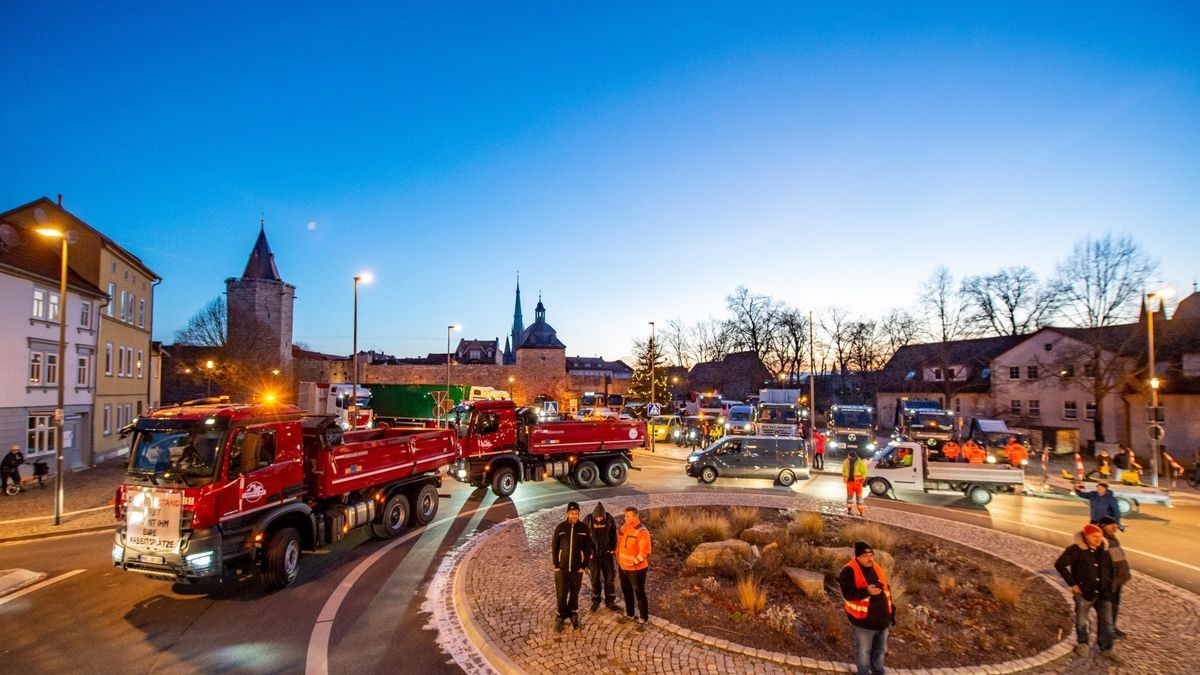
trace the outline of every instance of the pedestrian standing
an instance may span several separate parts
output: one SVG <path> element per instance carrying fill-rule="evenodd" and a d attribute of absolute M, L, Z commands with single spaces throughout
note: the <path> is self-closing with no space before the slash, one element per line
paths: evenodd
<path fill-rule="evenodd" d="M 651 540 L 649 530 L 641 523 L 638 510 L 633 507 L 627 507 L 624 512 L 624 523 L 618 534 L 617 549 L 617 559 L 625 609 L 625 614 L 617 620 L 623 623 L 632 620 L 636 623 L 639 631 L 644 631 L 648 616 L 648 604 L 645 587 L 648 562 L 651 551 Z M 638 614 L 635 618 L 635 600 Z"/>
<path fill-rule="evenodd" d="M 839 575 L 839 583 L 844 600 L 844 609 L 853 628 L 856 666 L 858 675 L 881 675 L 885 672 L 884 663 L 889 629 L 894 623 L 894 607 L 886 576 L 881 567 L 875 564 L 873 549 L 865 542 L 859 541 L 854 544 L 854 556 L 842 569 Z"/>
<path fill-rule="evenodd" d="M 1111 609 L 1113 633 L 1116 639 L 1121 639 L 1127 636 L 1117 625 L 1122 587 L 1131 580 L 1131 569 L 1124 551 L 1115 534 L 1122 526 L 1111 518 L 1106 516 L 1101 518 L 1098 524 L 1104 532 L 1104 536 L 1108 546 L 1108 550 L 1113 562 L 1113 590 L 1111 602 Z"/>
<path fill-rule="evenodd" d="M 1111 518 L 1120 526 L 1120 512 L 1116 496 L 1110 491 L 1108 482 L 1098 482 L 1095 491 L 1084 491 L 1085 484 L 1081 483 L 1077 484 L 1075 491 L 1076 495 L 1089 501 L 1090 519 L 1091 524 L 1097 524 L 1106 516 Z"/>
<path fill-rule="evenodd" d="M 591 602 L 591 612 L 597 611 L 602 600 L 607 608 L 614 611 L 618 608 L 615 603 L 615 551 L 617 534 L 614 517 L 606 512 L 602 504 L 598 502 L 595 508 L 585 521 L 589 531 L 593 549 L 593 554 L 590 564 Z"/>
<path fill-rule="evenodd" d="M 20 446 L 15 444 L 10 447 L 9 451 L 0 462 L 0 494 L 7 494 L 7 488 L 10 478 L 15 485 L 20 485 L 20 479 L 18 467 L 25 462 L 24 454 L 20 452 Z"/>
<path fill-rule="evenodd" d="M 567 504 L 566 519 L 557 526 L 552 537 L 552 559 L 554 567 L 557 608 L 555 631 L 562 632 L 565 620 L 569 619 L 575 629 L 580 629 L 581 623 L 578 614 L 578 596 L 582 581 L 583 570 L 587 568 L 592 554 L 592 547 L 588 527 L 579 519 L 579 506 L 575 501 Z"/>
<path fill-rule="evenodd" d="M 820 433 L 814 433 L 814 469 L 819 470 L 824 470 L 824 459 L 826 443 L 824 435 Z"/>
<path fill-rule="evenodd" d="M 1077 655 L 1084 656 L 1088 655 L 1090 614 L 1094 607 L 1097 618 L 1097 642 L 1102 656 L 1115 662 L 1121 661 L 1113 651 L 1112 597 L 1114 586 L 1113 563 L 1103 531 L 1099 526 L 1089 523 L 1074 538 L 1074 542 L 1066 547 L 1055 562 L 1055 568 L 1073 592 L 1077 641 L 1075 649 Z"/>
<path fill-rule="evenodd" d="M 842 474 L 846 487 L 846 515 L 852 515 L 852 506 L 857 505 L 858 515 L 862 516 L 865 511 L 862 492 L 867 475 L 867 467 L 864 461 L 859 460 L 855 452 L 849 452 L 843 466 Z"/>

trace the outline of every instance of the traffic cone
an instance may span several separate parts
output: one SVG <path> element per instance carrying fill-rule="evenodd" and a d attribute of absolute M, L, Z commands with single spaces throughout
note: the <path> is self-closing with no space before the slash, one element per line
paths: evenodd
<path fill-rule="evenodd" d="M 1085 475 L 1085 470 L 1080 453 L 1076 452 L 1075 456 L 1076 476 L 1079 481 L 1084 481 Z"/>

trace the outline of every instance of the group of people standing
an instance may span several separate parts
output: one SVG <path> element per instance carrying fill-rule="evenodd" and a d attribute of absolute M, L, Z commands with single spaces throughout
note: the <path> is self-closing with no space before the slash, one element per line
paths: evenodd
<path fill-rule="evenodd" d="M 596 612 L 602 602 L 609 610 L 618 611 L 613 578 L 618 575 L 624 603 L 624 612 L 618 620 L 624 622 L 635 621 L 639 630 L 645 630 L 649 612 L 645 585 L 651 551 L 651 539 L 649 531 L 641 521 L 638 509 L 628 506 L 624 511 L 623 523 L 618 529 L 614 516 L 605 510 L 602 503 L 598 503 L 592 513 L 581 520 L 579 503 L 569 502 L 567 507 L 565 520 L 557 526 L 552 537 L 551 549 L 556 591 L 556 612 L 555 631 L 562 632 L 568 620 L 576 630 L 583 625 L 578 613 L 578 602 L 584 570 L 589 571 L 591 590 L 591 612 Z"/>

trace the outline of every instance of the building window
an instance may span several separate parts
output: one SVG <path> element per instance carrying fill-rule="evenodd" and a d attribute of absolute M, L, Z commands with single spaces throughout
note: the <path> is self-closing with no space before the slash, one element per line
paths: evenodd
<path fill-rule="evenodd" d="M 112 434 L 112 408 L 111 404 L 105 404 L 103 407 L 103 435 L 107 436 Z"/>
<path fill-rule="evenodd" d="M 145 328 L 145 299 L 139 299 L 138 302 L 138 321 L 137 321 L 139 328 Z"/>
<path fill-rule="evenodd" d="M 1009 378 L 1012 380 L 1020 380 L 1020 370 L 1021 370 L 1019 366 L 1009 367 Z"/>
<path fill-rule="evenodd" d="M 113 317 L 114 311 L 114 305 L 116 301 L 116 290 L 115 283 L 108 283 L 108 301 L 106 305 L 105 313 L 110 317 Z"/>
<path fill-rule="evenodd" d="M 112 343 L 106 343 L 105 347 L 104 368 L 104 372 L 106 376 L 112 376 L 113 372 L 112 366 L 113 364 L 113 347 Z"/>
<path fill-rule="evenodd" d="M 1094 378 L 1096 370 L 1095 364 L 1089 362 L 1083 366 L 1083 373 L 1084 377 L 1090 378 Z"/>
<path fill-rule="evenodd" d="M 1038 366 L 1032 365 L 1027 367 L 1026 371 L 1027 373 L 1027 379 L 1038 379 L 1039 375 Z"/>
<path fill-rule="evenodd" d="M 47 352 L 45 355 L 45 361 L 46 365 L 45 372 L 46 376 L 45 381 L 45 385 L 57 385 L 59 373 L 58 354 L 56 353 Z"/>
<path fill-rule="evenodd" d="M 34 385 L 42 384 L 43 376 L 44 352 L 31 351 L 29 362 L 29 384 Z"/>
<path fill-rule="evenodd" d="M 143 350 L 137 350 L 137 356 L 135 364 L 136 370 L 136 377 L 140 379 L 143 378 Z"/>
<path fill-rule="evenodd" d="M 122 290 L 120 296 L 119 317 L 122 322 L 127 321 L 127 312 L 128 296 L 126 291 Z"/>
<path fill-rule="evenodd" d="M 953 402 L 955 412 L 961 414 L 962 409 L 961 404 L 961 399 L 955 398 Z"/>
<path fill-rule="evenodd" d="M 57 429 L 54 425 L 53 412 L 32 412 L 28 418 L 27 452 L 31 455 L 37 455 L 56 452 L 58 448 L 57 443 Z"/>
<path fill-rule="evenodd" d="M 1074 420 L 1078 419 L 1077 402 L 1072 400 L 1073 401 L 1064 401 L 1063 406 L 1063 418 L 1069 420 Z"/>
<path fill-rule="evenodd" d="M 1095 420 L 1096 416 L 1096 407 L 1097 407 L 1095 402 L 1087 402 L 1085 409 L 1085 419 L 1090 420 Z"/>
<path fill-rule="evenodd" d="M 54 292 L 48 294 L 48 313 L 47 320 L 54 322 L 59 322 L 61 314 L 60 297 L 58 293 L 52 293 Z"/>
<path fill-rule="evenodd" d="M 942 380 L 942 369 L 936 367 L 933 372 L 934 380 Z"/>
<path fill-rule="evenodd" d="M 127 350 L 125 376 L 132 378 L 134 375 L 134 349 L 130 346 Z"/>
<path fill-rule="evenodd" d="M 1040 400 L 1028 400 L 1028 415 L 1032 417 L 1036 417 L 1040 416 Z"/>
<path fill-rule="evenodd" d="M 86 301 L 81 302 L 80 323 L 81 328 L 87 329 L 91 327 L 92 302 Z"/>
<path fill-rule="evenodd" d="M 77 379 L 76 386 L 85 388 L 90 386 L 91 355 L 86 354 L 77 356 Z"/>
<path fill-rule="evenodd" d="M 42 319 L 45 317 L 46 307 L 46 296 L 47 292 L 41 289 L 35 288 L 33 292 L 33 301 L 32 314 L 33 318 Z"/>
<path fill-rule="evenodd" d="M 60 314 L 60 298 L 59 293 L 39 288 L 34 288 L 33 295 L 32 318 L 45 321 L 58 322 Z"/>
<path fill-rule="evenodd" d="M 1010 400 L 1010 413 L 1015 416 L 1020 416 L 1022 413 L 1022 400 Z"/>
<path fill-rule="evenodd" d="M 116 370 L 117 377 L 124 377 L 126 356 L 126 351 L 124 346 L 119 346 L 117 368 L 117 372 Z"/>

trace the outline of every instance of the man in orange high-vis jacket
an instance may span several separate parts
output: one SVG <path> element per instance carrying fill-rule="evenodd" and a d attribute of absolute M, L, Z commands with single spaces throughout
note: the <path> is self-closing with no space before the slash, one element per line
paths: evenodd
<path fill-rule="evenodd" d="M 962 445 L 962 451 L 968 463 L 977 464 L 985 463 L 986 454 L 982 447 L 973 441 L 969 440 Z"/>
<path fill-rule="evenodd" d="M 943 445 L 941 450 L 947 462 L 957 462 L 961 449 L 958 443 L 953 440 L 949 440 Z"/>
<path fill-rule="evenodd" d="M 1011 465 L 1017 467 L 1022 467 L 1027 463 L 1028 457 L 1028 452 L 1022 443 L 1017 442 L 1015 438 L 1010 438 L 1005 447 L 1006 454 Z"/>
<path fill-rule="evenodd" d="M 634 620 L 639 631 L 644 631 L 648 617 L 648 604 L 645 588 L 645 584 L 649 558 L 651 551 L 651 540 L 649 530 L 641 523 L 638 510 L 633 507 L 627 507 L 624 512 L 624 523 L 617 535 L 617 546 L 616 551 L 619 574 L 626 614 L 617 620 L 622 623 Z M 635 617 L 635 599 L 639 616 Z"/>
<path fill-rule="evenodd" d="M 858 515 L 863 516 L 865 509 L 862 491 L 868 472 L 866 463 L 858 458 L 856 452 L 849 452 L 843 465 L 842 476 L 847 488 L 846 509 L 847 515 L 851 515 L 853 506 L 857 505 Z"/>
<path fill-rule="evenodd" d="M 844 566 L 839 575 L 839 581 L 844 601 L 844 609 L 854 631 L 855 661 L 858 675 L 872 675 L 884 673 L 884 659 L 889 629 L 894 623 L 894 608 L 890 591 L 885 574 L 881 567 L 875 564 L 873 550 L 866 542 L 859 541 L 854 544 L 855 557 Z"/>

